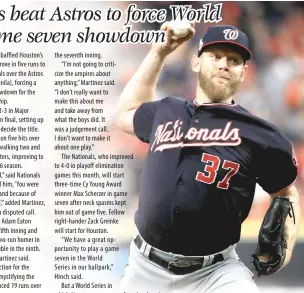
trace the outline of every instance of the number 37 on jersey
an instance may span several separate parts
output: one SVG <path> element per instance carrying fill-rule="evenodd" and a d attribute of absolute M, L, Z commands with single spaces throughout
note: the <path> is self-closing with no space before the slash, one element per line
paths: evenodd
<path fill-rule="evenodd" d="M 238 172 L 240 165 L 234 162 L 226 160 L 223 162 L 216 156 L 210 154 L 204 153 L 201 160 L 202 162 L 206 163 L 205 168 L 203 172 L 198 171 L 196 175 L 196 180 L 207 184 L 213 184 L 217 178 L 217 173 L 220 167 L 228 171 L 227 172 L 225 176 L 222 180 L 217 182 L 217 187 L 221 189 L 228 189 L 229 187 L 229 182 L 232 177 Z"/>

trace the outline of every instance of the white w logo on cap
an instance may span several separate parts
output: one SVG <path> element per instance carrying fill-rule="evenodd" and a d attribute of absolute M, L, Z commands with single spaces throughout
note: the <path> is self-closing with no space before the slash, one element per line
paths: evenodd
<path fill-rule="evenodd" d="M 199 52 L 204 44 L 203 40 L 201 39 L 199 43 L 198 51 L 199 49 Z"/>
<path fill-rule="evenodd" d="M 233 40 L 237 39 L 237 38 L 239 34 L 240 33 L 236 30 L 228 29 L 226 29 L 223 31 L 225 39 L 228 40 Z"/>

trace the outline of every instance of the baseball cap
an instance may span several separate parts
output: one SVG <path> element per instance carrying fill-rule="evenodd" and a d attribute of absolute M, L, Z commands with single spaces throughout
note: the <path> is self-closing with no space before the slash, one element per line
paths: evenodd
<path fill-rule="evenodd" d="M 248 38 L 245 33 L 244 33 L 235 27 L 230 25 L 216 25 L 208 28 L 207 32 L 205 33 L 203 37 L 200 41 L 198 52 L 198 58 L 204 50 L 208 47 L 212 45 L 219 44 L 224 44 L 234 48 L 244 57 L 244 61 L 248 60 L 253 56 L 249 48 L 249 42 Z"/>

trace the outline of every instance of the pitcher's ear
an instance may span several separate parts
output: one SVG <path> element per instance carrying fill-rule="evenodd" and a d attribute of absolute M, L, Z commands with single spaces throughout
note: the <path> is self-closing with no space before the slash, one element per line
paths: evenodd
<path fill-rule="evenodd" d="M 244 65 L 244 66 L 241 77 L 241 82 L 243 82 L 245 78 L 246 73 L 248 69 L 248 65 Z"/>
<path fill-rule="evenodd" d="M 193 71 L 198 73 L 200 70 L 200 68 L 201 58 L 200 58 L 195 55 L 193 55 L 191 61 L 191 67 Z"/>

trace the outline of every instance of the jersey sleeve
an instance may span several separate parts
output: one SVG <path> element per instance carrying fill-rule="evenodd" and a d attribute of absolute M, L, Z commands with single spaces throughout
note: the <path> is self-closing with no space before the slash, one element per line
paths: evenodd
<path fill-rule="evenodd" d="M 297 177 L 298 173 L 297 169 L 298 165 L 293 146 L 292 142 L 282 135 L 281 135 L 272 140 L 272 142 L 263 152 L 260 163 L 257 182 L 267 193 L 275 193 L 279 191 L 292 185 L 295 181 Z"/>
<path fill-rule="evenodd" d="M 146 143 L 149 143 L 152 130 L 153 122 L 159 101 L 154 101 L 156 102 L 150 102 L 144 103 L 140 106 L 139 106 L 135 112 L 133 120 L 133 126 L 135 135 L 142 141 Z"/>

